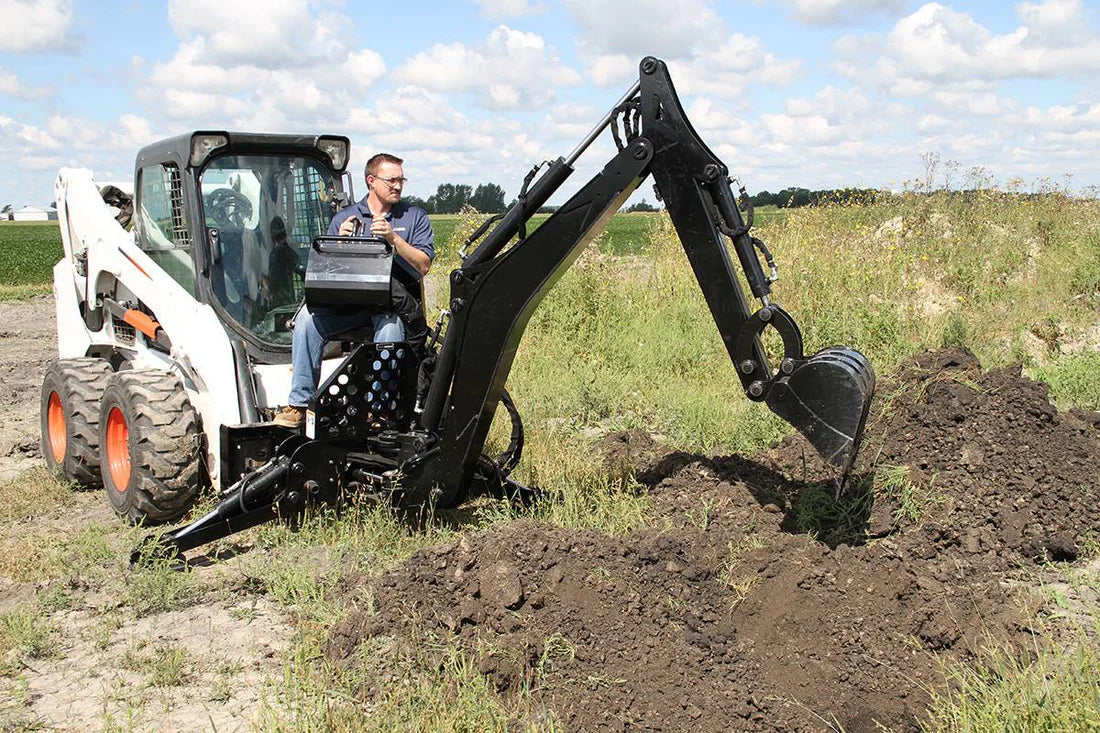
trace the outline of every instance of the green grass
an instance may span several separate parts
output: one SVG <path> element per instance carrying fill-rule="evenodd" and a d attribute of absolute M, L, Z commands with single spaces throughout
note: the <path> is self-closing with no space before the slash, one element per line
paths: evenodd
<path fill-rule="evenodd" d="M 175 567 L 175 563 L 169 560 L 150 559 L 143 562 L 129 573 L 124 595 L 125 604 L 137 615 L 141 616 L 183 608 L 196 600 L 201 590 L 194 574 L 188 571 L 180 571 Z"/>
<path fill-rule="evenodd" d="M 0 678 L 14 674 L 25 660 L 42 658 L 52 651 L 51 639 L 53 632 L 53 625 L 34 608 L 22 608 L 0 614 Z"/>
<path fill-rule="evenodd" d="M 481 729 L 556 725 L 524 698 L 501 699 L 468 661 L 443 644 L 413 652 L 374 645 L 363 650 L 401 683 L 387 688 L 361 669 L 335 669 L 323 660 L 322 641 L 350 603 L 342 591 L 348 567 L 374 575 L 397 565 L 418 549 L 525 515 L 566 527 L 626 533 L 652 522 L 650 501 L 629 476 L 609 475 L 592 450 L 595 435 L 635 427 L 662 434 L 675 450 L 749 453 L 790 432 L 790 427 L 744 395 L 667 215 L 620 214 L 547 296 L 523 337 L 508 385 L 524 417 L 528 440 L 517 478 L 544 488 L 545 498 L 532 512 L 486 500 L 417 530 L 382 506 L 355 503 L 338 517 L 322 512 L 308 518 L 296 532 L 272 523 L 247 535 L 258 549 L 245 555 L 243 590 L 260 594 L 290 612 L 300 631 L 261 717 L 264 730 Z M 1022 361 L 1031 374 L 1045 381 L 1058 405 L 1100 410 L 1100 352 L 1086 343 L 1100 302 L 1100 203 L 1055 195 L 1027 198 L 985 190 L 979 193 L 886 196 L 874 204 L 757 212 L 757 234 L 769 244 L 781 268 L 773 296 L 799 321 L 809 353 L 831 344 L 851 344 L 867 354 L 882 379 L 892 373 L 903 359 L 925 348 L 959 344 L 973 349 L 986 368 Z M 118 615 L 127 617 L 187 606 L 203 592 L 192 574 L 157 566 L 129 573 L 120 560 L 138 534 L 92 526 L 64 537 L 47 530 L 0 532 L 0 575 L 29 583 L 76 578 L 119 597 Z M 1096 679 L 1095 645 L 1078 655 L 1035 656 L 1020 665 L 994 660 L 956 672 L 955 695 L 938 699 L 933 729 L 1000 730 L 997 721 L 1033 720 L 1040 709 L 1056 711 L 1050 720 L 1079 724 L 1090 700 L 1079 680 Z M 874 491 L 898 502 L 896 520 L 919 524 L 935 495 L 935 485 L 913 486 L 904 467 L 882 466 L 850 502 L 838 504 L 827 487 L 802 494 L 793 508 L 801 530 L 832 542 L 858 539 Z M 71 490 L 38 473 L 0 487 L 0 503 L 9 525 L 74 501 Z M 455 215 L 432 217 L 440 255 L 431 277 L 442 278 L 458 262 L 454 250 L 480 219 Z M 59 247 L 23 286 L 5 274 L 0 288 L 46 288 Z M 170 684 L 186 675 L 187 660 L 178 655 L 159 678 Z M 748 591 L 750 579 L 730 571 L 731 604 Z M 16 625 L 5 641 L 12 648 L 42 632 Z M 489 447 L 498 450 L 508 441 L 504 425 L 494 425 Z M 0 253 L 13 251 L 8 237 L 20 229 L 0 225 Z M 63 608 L 68 601 L 58 592 L 40 601 L 40 608 Z M 752 544 L 730 547 L 730 569 Z M 704 506 L 690 520 L 705 530 L 708 520 Z"/>
<path fill-rule="evenodd" d="M 597 245 L 601 252 L 608 254 L 640 254 L 646 250 L 649 240 L 649 229 L 657 214 L 639 212 L 630 214 L 620 213 L 613 216 Z M 472 231 L 472 227 L 463 227 L 463 222 L 470 217 L 462 214 L 438 214 L 430 216 L 437 249 L 451 247 L 456 248 L 462 244 Z M 528 225 L 528 235 L 536 229 L 549 217 L 548 213 L 534 215 Z M 461 241 L 451 242 L 457 232 L 463 234 Z M 478 221 L 483 220 L 488 217 L 478 215 Z"/>
<path fill-rule="evenodd" d="M 1096 348 L 1065 356 L 1060 349 L 1095 326 L 1093 263 L 1100 240 L 1100 201 L 1070 199 L 1058 194 L 1027 198 L 994 191 L 982 193 L 884 196 L 874 204 L 758 211 L 758 232 L 777 256 L 781 277 L 772 294 L 800 323 L 808 354 L 832 344 L 853 345 L 867 355 L 881 378 L 890 375 L 904 359 L 926 348 L 957 344 L 971 348 L 987 368 L 1023 361 L 1032 375 L 1047 382 L 1058 404 L 1095 409 L 1100 396 L 1100 356 Z M 592 434 L 637 427 L 666 435 L 681 450 L 751 452 L 790 432 L 791 428 L 760 405 L 747 401 L 667 215 L 616 215 L 609 229 L 644 231 L 643 257 L 610 255 L 605 235 L 565 274 L 532 317 L 509 378 L 509 389 L 524 415 L 530 438 L 520 478 L 547 488 L 556 498 L 543 513 L 550 521 L 620 530 L 645 522 L 644 500 L 596 475 L 587 463 Z M 907 521 L 919 522 L 927 496 L 910 488 L 899 497 Z M 474 229 L 478 219 L 453 217 L 452 240 Z M 431 277 L 444 277 L 449 268 L 442 262 Z M 811 522 L 807 531 L 837 530 Z M 1074 293 L 1074 298 L 1052 298 L 1050 293 Z M 855 508 L 831 508 L 841 515 Z"/>
<path fill-rule="evenodd" d="M 984 733 L 996 731 L 1007 733 L 1058 733 L 1064 731 L 1100 731 L 1100 648 L 1095 640 L 1082 637 L 1079 646 L 1064 651 L 1050 650 L 1022 653 L 998 647 L 991 648 L 982 660 L 972 665 L 955 665 L 947 670 L 949 689 L 935 696 L 930 720 L 922 727 L 930 733 Z"/>
<path fill-rule="evenodd" d="M 62 258 L 62 246 L 58 222 L 0 222 L 0 291 L 0 297 L 8 299 L 19 297 L 14 286 L 47 286 L 52 280 L 52 267 Z"/>
<path fill-rule="evenodd" d="M 121 661 L 121 666 L 125 669 L 144 674 L 149 685 L 155 687 L 170 687 L 182 685 L 186 681 L 192 661 L 186 647 L 164 643 L 149 644 L 142 640 L 132 648 L 126 651 Z"/>
<path fill-rule="evenodd" d="M 612 255 L 640 255 L 648 252 L 652 230 L 663 214 L 646 212 L 616 213 L 610 220 L 605 230 L 596 240 L 596 246 L 601 253 Z M 468 216 L 461 214 L 437 214 L 430 216 L 437 249 L 451 249 L 459 247 L 472 232 L 473 227 L 463 226 Z M 757 209 L 755 216 L 756 226 L 785 217 L 789 211 L 770 206 Z M 548 218 L 550 214 L 536 214 L 529 223 L 528 234 L 536 229 Z M 457 232 L 460 236 L 459 241 L 453 241 Z M 477 216 L 478 221 L 484 220 L 485 216 Z"/>
<path fill-rule="evenodd" d="M 0 483 L 0 518 L 8 522 L 29 517 L 38 516 L 73 502 L 74 491 L 60 482 L 43 466 L 25 472 L 14 479 Z"/>
<path fill-rule="evenodd" d="M 1100 374 L 1100 352 L 1092 351 L 1063 356 L 1050 364 L 1036 369 L 1036 377 L 1048 384 L 1051 398 L 1061 407 L 1074 407 L 1086 410 L 1100 410 L 1100 380 L 1097 375 Z"/>
<path fill-rule="evenodd" d="M 339 733 L 365 731 L 538 731 L 548 733 L 562 729 L 551 713 L 533 708 L 527 688 L 506 699 L 495 693 L 489 680 L 478 671 L 473 661 L 454 647 L 426 639 L 415 652 L 396 651 L 389 639 L 382 637 L 364 641 L 353 664 L 320 670 L 315 659 L 320 650 L 306 643 L 296 647 L 285 661 L 283 680 L 276 680 L 254 724 L 256 730 L 285 732 L 320 731 Z M 544 648 L 545 670 L 557 650 Z M 375 675 L 391 680 L 388 684 L 376 685 Z"/>

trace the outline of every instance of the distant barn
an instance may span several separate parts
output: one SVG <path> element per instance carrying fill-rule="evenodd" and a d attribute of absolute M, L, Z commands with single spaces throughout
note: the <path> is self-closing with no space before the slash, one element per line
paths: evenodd
<path fill-rule="evenodd" d="M 57 220 L 57 211 L 53 208 L 46 209 L 28 205 L 16 210 L 12 214 L 12 221 L 42 221 Z"/>

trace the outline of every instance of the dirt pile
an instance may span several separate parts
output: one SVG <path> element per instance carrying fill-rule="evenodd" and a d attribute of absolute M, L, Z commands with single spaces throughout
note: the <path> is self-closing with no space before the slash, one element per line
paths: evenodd
<path fill-rule="evenodd" d="M 1075 561 L 1089 533 L 1099 531 L 1100 459 L 1096 413 L 1060 413 L 1048 402 L 1046 386 L 1022 376 L 1019 365 L 982 373 L 974 356 L 964 349 L 925 354 L 901 373 L 901 386 L 887 396 L 888 413 L 862 460 L 882 464 L 910 466 L 913 483 L 926 487 L 927 520 L 919 537 L 912 538 L 915 547 L 922 536 L 933 550 L 960 558 L 983 558 L 991 567 L 1004 568 L 1019 561 Z M 897 499 L 881 506 L 897 511 Z"/>
<path fill-rule="evenodd" d="M 1071 561 L 1100 522 L 1100 433 L 1086 420 L 1053 410 L 1042 387 L 1009 368 L 983 373 L 968 351 L 928 353 L 903 370 L 897 383 L 881 386 L 855 480 L 837 502 L 829 472 L 797 437 L 751 459 L 668 453 L 638 433 L 611 436 L 605 443 L 612 464 L 633 464 L 649 489 L 659 526 L 619 538 L 522 521 L 425 551 L 376 581 L 372 594 L 377 611 L 355 610 L 333 631 L 328 654 L 343 663 L 354 663 L 354 649 L 366 638 L 394 635 L 398 640 L 449 639 L 465 648 L 503 694 L 525 688 L 571 730 L 819 730 L 837 722 L 849 731 L 915 728 L 941 673 L 942 659 L 964 657 L 990 634 L 1017 644 L 1025 640 L 1029 598 L 1012 590 L 1011 574 L 1040 560 Z"/>

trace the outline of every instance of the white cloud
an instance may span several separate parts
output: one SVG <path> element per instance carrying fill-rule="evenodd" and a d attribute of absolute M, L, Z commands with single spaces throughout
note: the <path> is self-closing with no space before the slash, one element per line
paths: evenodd
<path fill-rule="evenodd" d="M 348 54 L 341 67 L 341 83 L 351 84 L 358 91 L 365 91 L 375 85 L 386 74 L 386 63 L 381 55 L 371 49 L 362 49 Z"/>
<path fill-rule="evenodd" d="M 851 23 L 860 21 L 868 14 L 898 14 L 904 6 L 902 0 L 786 0 L 796 18 L 803 23 L 811 25 L 820 25 L 836 23 Z"/>
<path fill-rule="evenodd" d="M 638 75 L 639 64 L 641 59 L 623 54 L 601 54 L 586 58 L 586 77 L 598 86 L 605 88 L 625 83 Z"/>
<path fill-rule="evenodd" d="M 48 156 L 30 154 L 18 157 L 18 166 L 22 169 L 29 171 L 50 171 L 55 172 L 67 162 L 64 158 L 57 156 Z"/>
<path fill-rule="evenodd" d="M 148 80 L 152 87 L 161 90 L 187 91 L 208 94 L 231 94 L 254 88 L 259 78 L 265 77 L 267 72 L 252 65 L 225 66 L 208 60 L 205 38 L 197 38 L 181 44 L 170 61 L 154 64 Z"/>
<path fill-rule="evenodd" d="M 28 125 L 23 125 L 18 132 L 18 140 L 28 148 L 38 151 L 47 150 L 53 151 L 61 149 L 61 141 L 46 131 L 34 126 Z"/>
<path fill-rule="evenodd" d="M 103 122 L 77 117 L 52 116 L 46 121 L 44 130 L 39 132 L 58 143 L 58 149 L 74 154 L 93 153 L 97 154 L 109 151 L 127 152 L 131 157 L 136 150 L 154 140 L 155 136 L 148 120 L 132 114 L 125 114 L 112 122 Z"/>
<path fill-rule="evenodd" d="M 770 53 L 759 39 L 729 30 L 724 22 L 705 0 L 684 0 L 674 3 L 657 0 L 611 0 L 595 3 L 584 0 L 567 0 L 567 5 L 579 28 L 577 51 L 585 65 L 586 77 L 599 86 L 610 87 L 626 84 L 638 77 L 638 64 L 644 56 L 653 55 L 665 60 L 673 71 L 677 88 L 687 94 L 703 93 L 729 97 L 741 95 L 749 82 L 777 85 L 788 84 L 802 69 L 799 60 L 781 60 Z"/>
<path fill-rule="evenodd" d="M 415 149 L 438 151 L 490 150 L 504 144 L 506 130 L 515 128 L 507 122 L 495 121 L 483 124 L 473 121 L 453 108 L 442 94 L 407 84 L 392 91 L 369 107 L 359 107 L 351 110 L 341 124 L 341 128 L 353 134 L 369 138 L 375 147 L 397 150 Z"/>
<path fill-rule="evenodd" d="M 172 26 L 184 41 L 196 37 L 205 39 L 203 61 L 219 65 L 253 65 L 270 68 L 285 68 L 306 66 L 319 60 L 338 60 L 346 56 L 349 44 L 343 39 L 351 35 L 351 23 L 341 15 L 321 10 L 314 15 L 315 4 L 305 0 L 236 0 L 230 3 L 223 0 L 169 0 L 168 17 Z"/>
<path fill-rule="evenodd" d="M 768 51 L 759 39 L 734 32 L 721 43 L 693 57 L 690 64 L 674 77 L 677 88 L 688 94 L 706 94 L 729 98 L 742 96 L 750 85 L 785 86 L 795 79 L 801 72 L 802 64 L 801 60 L 781 60 Z M 670 61 L 670 68 L 679 72 L 681 65 Z"/>
<path fill-rule="evenodd" d="M 937 3 L 927 3 L 899 21 L 886 37 L 847 37 L 834 44 L 840 72 L 853 80 L 895 89 L 899 93 L 929 91 L 922 84 L 947 84 L 977 80 L 990 81 L 1013 78 L 1049 78 L 1061 75 L 1085 75 L 1100 70 L 1100 38 L 1091 33 L 1080 0 L 1048 0 L 1042 3 L 1022 3 L 1015 8 L 1024 24 L 1009 33 L 996 35 L 968 14 Z"/>
<path fill-rule="evenodd" d="M 4 94 L 21 99 L 28 100 L 36 99 L 45 96 L 49 95 L 49 90 L 42 88 L 29 88 L 23 85 L 16 75 L 0 67 L 0 94 Z"/>
<path fill-rule="evenodd" d="M 153 141 L 155 136 L 149 121 L 136 115 L 127 113 L 121 116 L 115 126 L 117 133 L 123 141 L 131 141 L 135 147 L 140 147 Z"/>
<path fill-rule="evenodd" d="M 1084 131 L 1091 132 L 1100 132 L 1100 104 L 1082 104 L 1078 105 L 1055 105 L 1047 108 L 1029 107 L 1022 112 L 1022 123 L 1035 132 L 1075 133 Z"/>
<path fill-rule="evenodd" d="M 350 46 L 350 21 L 308 0 L 245 0 L 233 4 L 209 0 L 169 0 L 169 18 L 181 41 L 173 57 L 154 64 L 146 76 L 142 59 L 134 58 L 134 73 L 144 80 L 136 94 L 155 119 L 168 124 L 172 129 L 203 127 L 284 131 L 314 130 L 334 124 L 386 75 L 386 61 L 375 50 Z"/>
<path fill-rule="evenodd" d="M 0 26 L 0 52 L 70 51 L 75 47 L 75 41 L 71 34 L 73 19 L 71 3 L 67 0 L 0 0 L 0 16 L 4 21 Z"/>
<path fill-rule="evenodd" d="M 494 19 L 503 19 L 541 13 L 545 12 L 547 8 L 543 3 L 539 2 L 532 3 L 528 0 L 474 0 L 482 9 L 482 16 Z"/>
<path fill-rule="evenodd" d="M 8 197 L 40 205 L 52 196 L 52 180 L 61 166 L 86 167 L 94 171 L 100 180 L 125 180 L 130 178 L 137 149 L 165 135 L 156 133 L 144 118 L 127 113 L 112 121 L 54 115 L 39 124 L 25 124 L 0 116 L 0 159 L 16 178 L 18 193 Z"/>
<path fill-rule="evenodd" d="M 579 84 L 582 78 L 559 59 L 556 50 L 539 35 L 500 26 L 490 33 L 484 44 L 473 46 L 457 43 L 436 45 L 414 56 L 395 70 L 393 75 L 396 80 L 439 92 L 468 92 L 476 94 L 484 105 L 497 110 L 524 107 L 540 107 L 553 100 L 558 89 Z"/>
<path fill-rule="evenodd" d="M 945 89 L 932 92 L 929 106 L 933 109 L 958 116 L 963 113 L 968 116 L 987 117 L 1000 117 L 1010 112 L 1016 106 L 1012 101 L 999 97 L 993 90 L 971 89 Z"/>
<path fill-rule="evenodd" d="M 783 114 L 762 114 L 761 118 L 764 129 L 771 141 L 796 147 L 814 147 L 854 143 L 889 135 L 893 129 L 894 121 L 908 116 L 909 109 L 901 105 L 875 102 L 857 90 L 827 86 L 818 92 L 813 99 L 795 98 L 787 100 Z"/>
<path fill-rule="evenodd" d="M 599 2 L 584 0 L 567 0 L 566 4 L 578 27 L 577 50 L 586 67 L 586 76 L 600 86 L 617 86 L 637 77 L 639 63 L 644 56 L 653 55 L 668 61 L 687 59 L 721 42 L 727 34 L 721 18 L 710 8 L 705 0 L 683 0 L 677 3 L 670 3 L 663 0 L 606 0 Z"/>
<path fill-rule="evenodd" d="M 685 110 L 695 129 L 703 137 L 709 146 L 713 142 L 717 143 L 720 137 L 729 140 L 733 140 L 742 145 L 752 142 L 758 134 L 751 123 L 745 118 L 737 114 L 728 107 L 722 106 L 706 98 L 697 98 Z"/>
<path fill-rule="evenodd" d="M 568 103 L 562 103 L 550 108 L 544 117 L 539 129 L 539 138 L 547 143 L 558 141 L 571 145 L 580 142 L 591 130 L 596 123 L 608 111 L 588 104 Z"/>
<path fill-rule="evenodd" d="M 634 59 L 635 65 L 645 55 L 672 58 L 681 58 L 720 42 L 726 34 L 724 23 L 704 0 L 683 0 L 673 3 L 662 0 L 605 0 L 601 2 L 586 0 L 567 0 L 566 4 L 579 28 L 578 49 L 584 54 L 593 58 L 606 55 L 626 55 Z"/>
<path fill-rule="evenodd" d="M 1082 3 L 1078 0 L 1048 0 L 1038 3 L 1023 2 L 1016 6 L 1017 13 L 1027 28 L 1029 37 L 1034 41 L 1043 44 L 1058 45 L 1068 43 L 1087 43 L 1090 35 L 1089 28 L 1082 13 Z"/>
<path fill-rule="evenodd" d="M 527 170 L 536 162 L 563 153 L 563 146 L 541 135 L 532 136 L 528 125 L 501 117 L 485 120 L 474 120 L 454 108 L 444 94 L 412 85 L 404 85 L 389 92 L 369 106 L 353 108 L 336 127 L 354 140 L 351 169 L 360 171 L 368 156 L 375 152 L 386 151 L 404 158 L 404 168 L 411 182 L 407 189 L 408 194 L 424 197 L 434 194 L 433 180 L 475 184 L 493 181 L 514 193 Z M 552 108 L 551 113 L 556 119 L 568 118 L 569 111 L 584 115 L 587 131 L 599 116 L 579 107 Z"/>

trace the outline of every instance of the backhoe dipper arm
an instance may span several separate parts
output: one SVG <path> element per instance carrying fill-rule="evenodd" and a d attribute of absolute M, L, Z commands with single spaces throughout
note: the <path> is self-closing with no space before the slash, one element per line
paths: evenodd
<path fill-rule="evenodd" d="M 558 159 L 475 250 L 451 276 L 450 323 L 419 426 L 436 437 L 435 445 L 403 465 L 405 502 L 451 505 L 463 500 L 477 475 L 479 457 L 524 329 L 536 306 L 587 244 L 651 172 L 749 399 L 760 400 L 806 435 L 824 457 L 848 470 L 855 455 L 874 384 L 874 373 L 861 353 L 845 348 L 828 349 L 807 359 L 803 354 L 801 334 L 791 316 L 768 300 L 770 285 L 755 252 L 756 244 L 738 211 L 725 165 L 699 139 L 684 113 L 663 62 L 647 56 L 640 65 L 640 80 L 567 159 Z M 529 217 L 566 179 L 576 159 L 607 126 L 612 126 L 620 151 L 601 171 L 529 236 L 506 248 Z M 778 370 L 772 370 L 758 336 L 770 324 L 783 336 L 784 354 Z M 751 291 L 764 305 L 754 312 L 737 278 L 724 240 L 729 235 Z M 616 125 L 620 116 L 626 140 L 621 142 Z"/>

